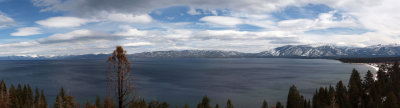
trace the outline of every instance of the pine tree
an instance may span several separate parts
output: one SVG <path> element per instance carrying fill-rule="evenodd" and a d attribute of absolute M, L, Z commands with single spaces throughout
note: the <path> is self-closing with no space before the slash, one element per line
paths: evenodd
<path fill-rule="evenodd" d="M 334 88 L 330 85 L 329 88 L 329 92 L 328 90 L 329 96 L 329 104 L 330 108 L 336 108 L 340 105 L 337 105 L 336 93 Z"/>
<path fill-rule="evenodd" d="M 169 108 L 170 104 L 168 104 L 168 103 L 164 101 L 164 102 L 161 103 L 160 108 Z"/>
<path fill-rule="evenodd" d="M 278 101 L 276 104 L 276 108 L 284 108 L 284 106 L 282 106 L 281 102 Z"/>
<path fill-rule="evenodd" d="M 9 91 L 10 105 L 9 103 L 10 108 L 19 108 L 21 107 L 19 102 L 18 93 L 18 89 L 15 89 L 14 85 L 11 85 Z M 20 84 L 19 87 L 20 88 L 21 88 Z"/>
<path fill-rule="evenodd" d="M 299 92 L 295 86 L 293 86 L 295 85 L 291 86 L 288 94 L 287 103 L 287 108 L 303 108 L 304 106 L 303 101 L 301 97 Z"/>
<path fill-rule="evenodd" d="M 369 69 L 367 72 L 367 73 L 364 78 L 362 85 L 364 92 L 362 95 L 363 102 L 363 106 L 367 107 L 368 106 L 373 104 L 375 102 L 370 100 L 372 96 L 370 95 L 374 93 L 373 92 L 372 88 L 374 85 L 374 80 L 373 75 Z"/>
<path fill-rule="evenodd" d="M 353 107 L 353 108 L 357 108 L 361 107 L 361 97 L 363 92 L 362 89 L 362 83 L 359 73 L 356 69 L 353 69 L 349 82 L 349 91 L 350 101 Z"/>
<path fill-rule="evenodd" d="M 384 103 L 384 108 L 399 108 L 399 104 L 397 99 L 394 93 L 392 91 L 387 97 L 387 99 Z"/>
<path fill-rule="evenodd" d="M 2 80 L 0 83 L 0 107 L 6 108 L 8 105 L 8 94 L 6 85 L 4 81 Z"/>
<path fill-rule="evenodd" d="M 96 99 L 96 104 L 95 102 L 96 108 L 103 108 L 103 105 L 99 96 L 97 96 Z"/>
<path fill-rule="evenodd" d="M 62 100 L 61 96 L 57 95 L 56 98 L 54 105 L 53 103 L 53 108 L 63 108 L 62 104 Z"/>
<path fill-rule="evenodd" d="M 264 100 L 262 106 L 262 108 L 268 108 L 268 104 L 266 100 Z"/>
<path fill-rule="evenodd" d="M 34 107 L 37 108 L 39 108 L 40 100 L 40 94 L 38 88 L 36 88 L 35 91 L 34 103 Z"/>
<path fill-rule="evenodd" d="M 110 97 L 106 97 L 104 100 L 104 108 L 115 108 L 115 105 L 113 101 Z"/>
<path fill-rule="evenodd" d="M 352 106 L 350 102 L 346 87 L 344 85 L 342 81 L 339 81 L 336 86 L 336 93 L 337 101 L 336 99 L 338 106 L 339 104 L 339 108 L 351 108 Z"/>
<path fill-rule="evenodd" d="M 190 105 L 186 104 L 185 103 L 184 108 L 189 108 L 189 106 Z"/>
<path fill-rule="evenodd" d="M 371 88 L 372 88 L 372 87 L 374 83 L 373 75 L 369 69 L 365 77 L 364 78 L 363 84 L 362 85 L 364 86 L 362 86 L 367 93 L 369 93 Z"/>
<path fill-rule="evenodd" d="M 27 100 L 26 105 L 28 107 L 32 107 L 33 101 L 33 93 L 31 88 L 29 84 L 28 83 L 27 87 L 26 102 Z"/>
<path fill-rule="evenodd" d="M 198 104 L 198 108 L 211 108 L 210 101 L 210 99 L 206 96 L 204 96 L 201 103 Z"/>
<path fill-rule="evenodd" d="M 158 101 L 153 100 L 153 101 L 150 102 L 148 108 L 159 108 L 160 105 Z"/>
<path fill-rule="evenodd" d="M 41 100 L 40 103 L 40 108 L 48 108 L 48 107 L 45 95 L 43 90 L 41 90 L 41 94 L 40 99 Z"/>
<path fill-rule="evenodd" d="M 227 103 L 225 108 L 234 108 L 234 107 L 230 99 L 228 99 Z"/>
<path fill-rule="evenodd" d="M 91 108 L 91 105 L 88 99 L 87 98 L 86 103 L 84 108 Z"/>

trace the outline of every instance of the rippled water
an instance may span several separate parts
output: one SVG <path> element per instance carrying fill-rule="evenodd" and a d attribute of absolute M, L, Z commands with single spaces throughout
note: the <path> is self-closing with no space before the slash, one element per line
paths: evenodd
<path fill-rule="evenodd" d="M 136 94 L 148 100 L 168 101 L 172 107 L 178 106 L 181 107 L 186 103 L 195 106 L 205 94 L 210 98 L 213 105 L 217 103 L 224 106 L 229 97 L 237 108 L 245 108 L 260 107 L 263 100 L 266 99 L 270 105 L 275 104 L 277 100 L 285 103 L 289 87 L 294 84 L 305 97 L 310 98 L 317 88 L 324 86 L 334 85 L 340 80 L 347 82 L 353 68 L 358 69 L 363 77 L 367 70 L 375 70 L 365 65 L 357 64 L 345 64 L 335 60 L 315 59 L 296 59 L 274 58 L 187 58 L 159 59 L 140 58 L 131 60 L 132 67 L 135 77 Z M 106 74 L 108 67 L 106 60 L 44 61 L 38 61 L 28 60 L 26 61 L 0 61 L 0 79 L 5 80 L 8 84 L 27 83 L 34 87 L 44 89 L 50 103 L 54 102 L 55 97 L 61 87 L 65 88 L 82 103 L 87 99 L 94 101 L 96 96 L 104 97 L 108 94 L 106 90 Z"/>

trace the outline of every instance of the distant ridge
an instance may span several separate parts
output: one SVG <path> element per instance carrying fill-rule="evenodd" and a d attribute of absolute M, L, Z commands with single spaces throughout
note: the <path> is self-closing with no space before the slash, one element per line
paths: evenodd
<path fill-rule="evenodd" d="M 285 57 L 308 58 L 335 58 L 358 57 L 391 57 L 400 56 L 400 45 L 378 45 L 361 48 L 349 47 L 342 47 L 331 45 L 314 46 L 308 45 L 285 45 L 274 49 L 269 51 L 265 51 L 257 53 L 246 53 L 235 51 L 208 50 L 192 50 L 170 51 L 161 51 L 145 52 L 132 54 L 128 54 L 128 57 L 143 58 L 250 58 L 273 57 L 280 57 L 285 58 Z M 56 56 L 51 57 L 41 56 L 14 56 L 0 57 L 0 60 L 64 60 L 87 59 L 105 59 L 112 54 L 86 54 L 84 55 Z"/>

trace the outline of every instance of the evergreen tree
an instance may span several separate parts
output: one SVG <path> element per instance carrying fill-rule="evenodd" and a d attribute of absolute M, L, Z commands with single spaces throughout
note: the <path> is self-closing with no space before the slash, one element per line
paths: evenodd
<path fill-rule="evenodd" d="M 0 107 L 6 108 L 8 105 L 8 94 L 6 85 L 4 81 L 2 80 L 0 83 Z"/>
<path fill-rule="evenodd" d="M 225 108 L 234 108 L 233 104 L 232 104 L 230 99 L 228 99 L 227 103 Z"/>
<path fill-rule="evenodd" d="M 190 105 L 186 104 L 185 103 L 184 108 L 189 108 L 189 106 Z"/>
<path fill-rule="evenodd" d="M 64 88 L 61 88 L 60 93 L 57 95 L 56 100 L 53 106 L 55 108 L 69 108 L 77 106 L 80 106 L 75 102 L 75 98 L 72 96 L 68 94 L 66 94 Z"/>
<path fill-rule="evenodd" d="M 170 104 L 168 104 L 168 103 L 164 101 L 164 103 L 163 101 L 160 107 L 161 108 L 169 108 Z"/>
<path fill-rule="evenodd" d="M 370 98 L 372 97 L 371 95 L 373 92 L 372 88 L 374 85 L 374 80 L 373 75 L 369 69 L 367 72 L 367 73 L 364 78 L 362 85 L 364 92 L 362 95 L 363 103 L 362 101 L 364 107 L 370 106 L 367 104 L 373 105 L 371 104 L 375 101 L 371 101 Z"/>
<path fill-rule="evenodd" d="M 268 108 L 268 104 L 266 100 L 264 100 L 262 106 L 262 108 Z"/>
<path fill-rule="evenodd" d="M 362 85 L 364 86 L 362 86 L 367 93 L 369 93 L 371 88 L 372 88 L 372 87 L 374 83 L 373 75 L 369 69 L 365 77 L 364 78 L 363 84 Z"/>
<path fill-rule="evenodd" d="M 210 99 L 206 96 L 204 96 L 201 103 L 198 104 L 198 108 L 211 108 L 210 101 Z"/>
<path fill-rule="evenodd" d="M 103 108 L 103 105 L 99 96 L 97 96 L 96 99 L 96 104 L 95 102 L 96 108 Z"/>
<path fill-rule="evenodd" d="M 40 103 L 40 108 L 48 108 L 48 107 L 45 95 L 43 90 L 41 90 L 41 94 L 40 99 L 41 100 Z"/>
<path fill-rule="evenodd" d="M 362 83 L 359 73 L 356 69 L 353 69 L 349 82 L 349 91 L 350 101 L 353 107 L 353 108 L 357 108 L 361 107 L 361 97 L 363 92 L 362 87 Z"/>
<path fill-rule="evenodd" d="M 329 104 L 330 108 L 336 108 L 340 105 L 337 105 L 336 93 L 334 88 L 333 88 L 330 84 L 328 93 L 329 95 Z"/>
<path fill-rule="evenodd" d="M 285 107 L 281 104 L 282 103 L 278 101 L 276 104 L 276 108 L 283 108 Z"/>
<path fill-rule="evenodd" d="M 91 108 L 91 105 L 89 100 L 87 99 L 86 101 L 85 108 Z"/>
<path fill-rule="evenodd" d="M 216 104 L 215 108 L 220 108 L 219 105 L 220 104 Z"/>
<path fill-rule="evenodd" d="M 304 106 L 303 101 L 301 97 L 299 92 L 295 86 L 293 86 L 295 85 L 291 86 L 288 94 L 287 103 L 287 108 L 303 108 Z"/>
<path fill-rule="evenodd" d="M 336 86 L 336 93 L 337 101 L 336 99 L 338 106 L 339 104 L 339 108 L 351 108 L 352 106 L 349 100 L 349 96 L 348 95 L 347 90 L 342 81 L 339 81 Z"/>
<path fill-rule="evenodd" d="M 104 108 L 115 108 L 115 105 L 113 101 L 110 97 L 106 97 L 104 100 Z"/>
<path fill-rule="evenodd" d="M 31 107 L 33 103 L 34 99 L 33 101 L 33 93 L 31 88 L 29 84 L 27 85 L 27 89 L 26 102 L 27 100 L 26 105 L 27 107 Z"/>
<path fill-rule="evenodd" d="M 147 108 L 148 107 L 145 100 L 143 99 L 138 100 L 140 101 L 134 101 L 133 99 L 129 108 Z"/>
<path fill-rule="evenodd" d="M 10 104 L 9 105 L 10 108 L 17 108 L 21 107 L 19 103 L 19 101 L 17 93 L 18 93 L 14 86 L 15 85 L 11 85 L 9 91 Z M 20 88 L 20 85 L 19 86 Z"/>
<path fill-rule="evenodd" d="M 40 94 L 38 88 L 36 88 L 35 91 L 34 103 L 34 107 L 37 108 L 39 108 L 40 100 Z"/>
<path fill-rule="evenodd" d="M 160 106 L 159 102 L 154 100 L 150 102 L 148 108 L 161 108 L 158 106 Z"/>
<path fill-rule="evenodd" d="M 384 103 L 384 108 L 399 108 L 398 100 L 397 99 L 394 93 L 392 91 L 387 97 L 387 99 Z"/>

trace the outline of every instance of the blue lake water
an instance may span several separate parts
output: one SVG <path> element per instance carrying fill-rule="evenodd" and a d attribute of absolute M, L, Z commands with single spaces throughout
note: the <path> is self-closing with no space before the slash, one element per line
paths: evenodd
<path fill-rule="evenodd" d="M 368 66 L 360 64 L 350 64 L 340 63 L 339 61 L 322 59 L 297 59 L 275 58 L 177 58 L 165 59 L 143 58 L 131 59 L 132 71 L 135 77 L 136 95 L 144 98 L 150 100 L 168 101 L 172 107 L 178 106 L 181 107 L 186 103 L 194 106 L 206 95 L 211 98 L 211 102 L 213 106 L 217 103 L 224 106 L 228 98 L 231 99 L 236 108 L 250 108 L 261 107 L 261 103 L 265 98 L 269 103 L 269 105 L 273 105 L 278 101 L 285 103 L 289 87 L 294 84 L 306 98 L 310 98 L 317 88 L 324 86 L 335 85 L 339 80 L 343 80 L 346 84 L 353 68 L 359 69 L 362 78 L 368 69 L 374 72 L 374 69 Z M 49 103 L 54 102 L 55 97 L 62 86 L 81 103 L 88 99 L 94 102 L 96 95 L 104 98 L 107 94 L 106 73 L 108 70 L 108 65 L 106 60 L 67 60 L 59 61 L 55 60 L 43 61 L 32 60 L 10 61 L 0 61 L 0 79 L 5 80 L 8 85 L 17 83 L 30 84 L 33 88 L 37 87 L 45 90 Z"/>

